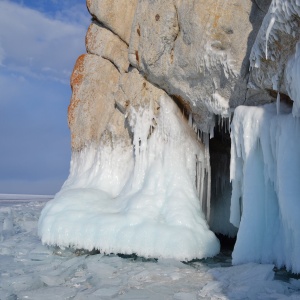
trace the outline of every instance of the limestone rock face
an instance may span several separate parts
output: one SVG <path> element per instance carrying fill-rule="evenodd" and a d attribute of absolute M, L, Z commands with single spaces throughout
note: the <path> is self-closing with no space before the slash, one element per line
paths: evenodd
<path fill-rule="evenodd" d="M 274 2 L 273 2 L 263 22 L 252 50 L 250 58 L 251 68 L 250 85 L 260 91 L 264 90 L 277 91 L 288 95 L 285 79 L 284 71 L 288 60 L 295 52 L 297 43 L 300 39 L 300 5 L 298 1 L 283 0 Z"/>
<path fill-rule="evenodd" d="M 123 74 L 120 77 L 119 84 L 119 88 L 115 96 L 117 104 L 124 108 L 129 112 L 130 106 L 136 110 L 141 106 L 148 107 L 156 112 L 159 109 L 158 100 L 160 97 L 166 95 L 164 91 L 156 87 L 147 81 L 137 70 L 133 68 L 129 73 Z"/>
<path fill-rule="evenodd" d="M 155 115 L 159 109 L 158 100 L 163 96 L 167 96 L 165 92 L 149 83 L 144 78 L 136 69 L 132 69 L 127 73 L 121 74 L 111 62 L 97 55 L 87 54 L 79 57 L 75 65 L 71 79 L 72 96 L 68 114 L 72 140 L 72 147 L 73 151 L 79 151 L 92 143 L 96 145 L 110 141 L 113 137 L 123 141 L 126 144 L 131 144 L 131 130 L 130 126 L 132 109 L 138 111 L 140 107 L 145 107 L 151 109 Z"/>
<path fill-rule="evenodd" d="M 124 41 L 129 44 L 131 29 L 132 22 L 136 8 L 137 0 L 87 0 L 87 7 L 91 15 L 96 18 L 99 22 L 116 34 Z"/>
<path fill-rule="evenodd" d="M 179 1 L 167 0 L 157 0 L 153 1 L 139 0 L 133 24 L 129 49 L 129 59 L 132 65 L 139 69 L 147 78 L 151 82 L 166 90 L 169 94 L 180 98 L 190 109 L 197 124 L 202 130 L 207 131 L 207 126 L 213 113 L 227 116 L 230 110 L 245 101 L 249 67 L 248 58 L 257 33 L 265 14 L 252 0 L 230 0 L 225 2 L 220 0 Z"/>
<path fill-rule="evenodd" d="M 119 77 L 119 73 L 112 63 L 96 55 L 87 54 L 79 57 L 75 65 L 71 78 L 72 95 L 71 102 L 69 106 L 68 116 L 71 133 L 72 149 L 76 151 L 80 150 L 85 146 L 95 141 L 99 141 L 111 118 L 115 109 L 115 105 L 113 93 L 117 88 Z"/>
<path fill-rule="evenodd" d="M 118 69 L 122 73 L 127 72 L 129 66 L 128 53 L 128 47 L 125 42 L 122 41 L 118 36 L 114 34 L 110 31 L 95 22 L 93 22 L 90 26 L 87 32 L 86 37 L 86 48 L 88 53 L 95 54 L 111 61 Z"/>

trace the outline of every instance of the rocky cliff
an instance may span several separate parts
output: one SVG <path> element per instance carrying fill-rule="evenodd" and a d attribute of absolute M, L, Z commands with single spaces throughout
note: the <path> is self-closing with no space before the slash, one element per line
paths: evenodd
<path fill-rule="evenodd" d="M 135 0 L 113 1 L 97 1 L 89 0 L 86 5 L 94 19 L 87 33 L 86 40 L 87 54 L 83 60 L 81 56 L 74 69 L 71 82 L 74 93 L 71 102 L 69 114 L 72 134 L 72 148 L 77 151 L 88 141 L 95 140 L 95 136 L 86 139 L 74 131 L 81 130 L 79 124 L 74 125 L 74 108 L 80 109 L 88 102 L 98 101 L 95 97 L 84 93 L 81 105 L 77 105 L 79 99 L 76 91 L 80 85 L 80 89 L 94 90 L 93 84 L 85 77 L 93 77 L 92 81 L 112 82 L 113 87 L 99 88 L 103 94 L 103 100 L 107 98 L 106 92 L 113 98 L 104 110 L 107 118 L 112 112 L 111 105 L 117 103 L 125 109 L 133 103 L 147 102 L 144 97 L 136 98 L 124 93 L 123 88 L 136 89 L 136 93 L 142 93 L 144 84 L 165 92 L 192 118 L 196 127 L 203 132 L 212 134 L 215 123 L 215 116 L 229 117 L 234 108 L 241 104 L 256 104 L 272 101 L 264 87 L 258 91 L 257 87 L 249 83 L 250 54 L 270 1 L 233 0 L 227 1 L 177 1 L 173 0 L 139 1 Z M 105 117 L 91 124 L 82 124 L 88 131 L 95 126 L 99 127 L 98 138 L 105 128 Z M 110 65 L 111 71 L 99 72 L 90 66 L 106 59 L 106 64 Z M 79 71 L 85 79 L 79 82 L 73 79 Z M 95 114 L 99 104 L 90 104 Z M 264 95 L 259 97 L 251 95 L 259 93 Z M 93 114 L 88 113 L 89 120 Z M 81 144 L 76 140 L 82 138 Z M 156 96 L 151 100 L 155 101 Z"/>
<path fill-rule="evenodd" d="M 69 231 L 59 235 L 62 231 L 59 226 L 50 234 L 44 232 L 54 222 L 49 216 L 54 206 L 45 210 L 40 222 L 43 242 L 92 248 L 97 247 L 104 251 L 136 252 L 142 255 L 174 257 L 184 259 L 214 255 L 218 250 L 218 242 L 208 229 L 206 221 L 214 232 L 234 236 L 238 230 L 229 223 L 231 190 L 229 178 L 230 146 L 229 123 L 236 107 L 243 105 L 254 106 L 283 101 L 291 106 L 295 100 L 294 115 L 298 113 L 293 79 L 286 70 L 292 67 L 291 59 L 295 53 L 300 36 L 299 24 L 300 6 L 296 0 L 225 0 L 87 0 L 87 7 L 92 17 L 92 21 L 86 36 L 86 53 L 78 58 L 71 77 L 72 97 L 68 114 L 72 140 L 72 158 L 70 175 L 57 199 L 79 198 L 73 194 L 68 196 L 65 192 L 77 190 L 79 194 L 84 190 L 100 190 L 126 204 L 118 204 L 119 209 L 108 209 L 110 214 L 148 210 L 152 224 L 143 231 L 144 221 L 129 222 L 129 227 L 136 226 L 141 233 L 140 239 L 133 238 L 134 232 L 127 233 L 128 243 L 118 242 L 118 237 L 108 243 L 103 236 L 95 233 L 95 225 L 89 224 L 94 236 L 88 235 L 88 244 L 81 239 L 68 239 Z M 189 245 L 186 249 L 175 250 L 164 242 L 168 235 L 163 226 L 173 227 L 169 234 L 182 233 L 182 241 Z M 100 230 L 110 232 L 113 236 L 123 225 L 116 225 L 115 231 L 106 223 L 100 223 Z M 114 218 L 104 209 L 98 216 L 113 223 Z M 174 207 L 169 207 L 171 193 L 176 198 Z M 191 236 L 185 239 L 183 229 L 189 228 Z M 149 233 L 149 245 L 141 237 Z M 92 192 L 91 198 L 104 198 L 100 195 L 96 197 Z M 182 161 L 184 165 L 177 165 L 176 161 Z M 171 156 L 174 162 L 168 161 Z"/>

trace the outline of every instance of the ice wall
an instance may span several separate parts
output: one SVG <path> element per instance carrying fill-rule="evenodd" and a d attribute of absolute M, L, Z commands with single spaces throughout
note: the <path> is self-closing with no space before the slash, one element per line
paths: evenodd
<path fill-rule="evenodd" d="M 288 61 L 285 73 L 285 82 L 289 96 L 294 100 L 293 106 L 293 110 L 292 112 L 295 117 L 300 117 L 300 63 L 300 43 L 299 41 L 296 45 L 296 51 Z"/>
<path fill-rule="evenodd" d="M 116 140 L 113 144 L 90 145 L 79 153 L 73 152 L 70 175 L 63 188 L 43 210 L 39 222 L 39 233 L 43 243 L 65 247 L 69 246 L 88 249 L 96 248 L 105 253 L 136 253 L 142 256 L 162 257 L 188 260 L 216 255 L 219 250 L 219 241 L 209 229 L 201 209 L 202 193 L 200 188 L 197 192 L 195 180 L 198 175 L 198 186 L 203 186 L 209 163 L 209 157 L 202 144 L 177 107 L 169 97 L 160 97 L 158 115 L 151 114 L 153 110 L 146 106 L 136 110 L 132 107 L 129 121 L 133 135 L 133 149 L 127 148 Z M 200 203 L 198 197 L 200 191 Z"/>
<path fill-rule="evenodd" d="M 251 53 L 252 67 L 257 68 L 258 80 L 263 88 L 271 88 L 278 92 L 276 104 L 271 104 L 261 107 L 239 107 L 235 110 L 231 130 L 231 158 L 230 175 L 233 187 L 231 201 L 231 210 L 230 221 L 239 228 L 236 245 L 233 254 L 233 263 L 241 263 L 250 261 L 275 263 L 279 267 L 285 265 L 289 271 L 300 273 L 300 221 L 299 217 L 300 207 L 300 186 L 299 182 L 300 168 L 300 121 L 299 117 L 300 97 L 300 64 L 299 25 L 300 3 L 296 1 L 273 1 Z M 286 93 L 293 102 L 293 107 L 288 107 L 280 99 L 279 91 Z"/>
<path fill-rule="evenodd" d="M 292 115 L 290 109 L 281 105 L 281 113 L 277 114 L 276 104 L 270 104 L 262 107 L 247 107 L 241 106 L 236 109 L 231 129 L 232 146 L 231 151 L 231 178 L 233 187 L 231 203 L 231 222 L 239 228 L 237 239 L 233 254 L 233 263 L 255 262 L 274 263 L 279 267 L 284 265 L 294 272 L 300 272 L 300 237 L 299 233 L 300 227 L 300 220 L 299 216 L 300 208 L 300 186 L 299 182 L 300 174 L 300 120 Z"/>

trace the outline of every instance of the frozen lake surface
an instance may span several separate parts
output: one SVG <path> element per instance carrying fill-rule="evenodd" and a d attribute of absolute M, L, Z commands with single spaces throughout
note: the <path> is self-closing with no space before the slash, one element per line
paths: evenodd
<path fill-rule="evenodd" d="M 300 299 L 300 280 L 283 276 L 284 280 L 274 280 L 273 265 L 247 264 L 232 267 L 230 257 L 221 254 L 215 258 L 185 264 L 174 260 L 152 259 L 146 259 L 133 256 L 122 258 L 116 255 L 90 254 L 81 251 L 63 250 L 53 247 L 43 246 L 37 234 L 37 222 L 42 209 L 51 196 L 5 195 L 0 195 L 0 299 L 34 299 L 38 300 L 59 299 L 187 299 Z M 278 272 L 276 278 L 280 277 Z"/>

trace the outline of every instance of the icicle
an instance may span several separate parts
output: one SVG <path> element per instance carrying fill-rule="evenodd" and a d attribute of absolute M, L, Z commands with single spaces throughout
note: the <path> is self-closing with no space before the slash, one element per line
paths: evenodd
<path fill-rule="evenodd" d="M 189 114 L 189 119 L 188 123 L 191 128 L 193 124 L 192 115 L 193 114 Z"/>
<path fill-rule="evenodd" d="M 276 106 L 277 111 L 277 115 L 281 114 L 280 113 L 280 94 L 278 91 L 277 95 Z"/>
<path fill-rule="evenodd" d="M 198 197 L 200 200 L 201 207 L 203 207 L 203 178 L 204 178 L 203 174 L 202 170 L 203 171 L 202 163 L 199 159 L 197 155 L 196 156 L 196 176 L 195 181 L 196 185 L 196 189 L 198 193 Z"/>
<path fill-rule="evenodd" d="M 214 124 L 211 124 L 210 127 L 209 137 L 210 139 L 214 137 Z"/>
<path fill-rule="evenodd" d="M 210 214 L 210 209 L 211 189 L 211 175 L 210 162 L 209 145 L 209 141 L 210 135 L 206 133 L 203 133 L 203 142 L 205 146 L 205 151 L 204 158 L 205 164 L 203 170 L 205 175 L 203 176 L 204 178 L 204 191 L 202 203 L 204 204 L 203 212 L 205 213 L 207 221 L 209 222 Z"/>
<path fill-rule="evenodd" d="M 232 116 L 232 112 L 231 111 L 230 115 L 227 120 L 227 128 L 229 134 L 231 131 L 230 123 L 231 123 Z"/>
<path fill-rule="evenodd" d="M 196 134 L 198 129 L 196 123 L 194 123 L 192 127 L 195 132 Z"/>
<path fill-rule="evenodd" d="M 275 17 L 272 17 L 268 26 L 266 33 L 266 50 L 265 48 L 266 59 L 268 59 L 268 41 L 270 33 L 275 22 Z"/>

